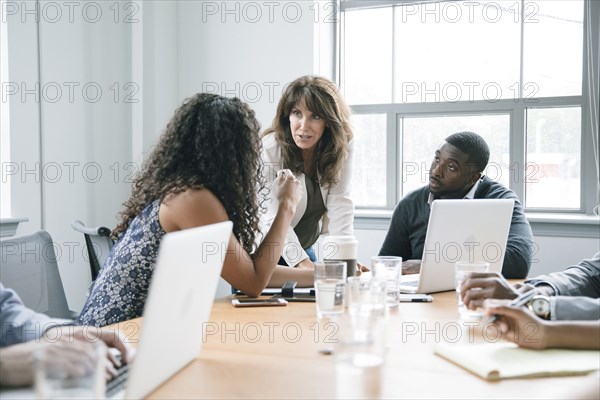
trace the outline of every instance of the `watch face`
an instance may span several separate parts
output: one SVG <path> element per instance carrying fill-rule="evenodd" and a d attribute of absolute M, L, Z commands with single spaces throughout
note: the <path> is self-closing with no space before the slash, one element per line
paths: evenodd
<path fill-rule="evenodd" d="M 532 304 L 532 309 L 536 315 L 541 316 L 547 315 L 550 311 L 550 305 L 548 301 L 546 299 L 542 298 L 537 298 L 532 301 L 531 306 Z"/>

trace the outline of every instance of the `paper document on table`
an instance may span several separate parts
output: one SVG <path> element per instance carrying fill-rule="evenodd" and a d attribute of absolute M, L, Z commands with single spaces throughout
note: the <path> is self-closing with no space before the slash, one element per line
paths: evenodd
<path fill-rule="evenodd" d="M 584 350 L 551 349 L 543 350 L 535 350 L 520 348 L 515 343 L 501 342 L 496 343 L 470 344 L 455 344 L 439 343 L 434 346 L 434 353 L 488 380 L 496 380 L 523 377 L 535 377 L 581 375 L 600 369 L 600 351 Z"/>

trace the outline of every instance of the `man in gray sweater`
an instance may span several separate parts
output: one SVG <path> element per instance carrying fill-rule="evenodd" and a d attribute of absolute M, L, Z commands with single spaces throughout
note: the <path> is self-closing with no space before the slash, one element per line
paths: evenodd
<path fill-rule="evenodd" d="M 531 246 L 533 239 L 532 231 L 524 213 L 523 207 L 515 193 L 501 184 L 482 175 L 489 160 L 489 147 L 482 137 L 472 132 L 460 132 L 448 136 L 443 144 L 436 150 L 430 169 L 429 184 L 406 195 L 399 203 L 394 212 L 389 230 L 379 253 L 382 256 L 401 256 L 403 260 L 403 274 L 410 274 L 419 272 L 429 217 L 431 203 L 437 199 L 514 199 L 514 206 L 502 272 L 506 278 L 526 278 L 530 268 Z"/>

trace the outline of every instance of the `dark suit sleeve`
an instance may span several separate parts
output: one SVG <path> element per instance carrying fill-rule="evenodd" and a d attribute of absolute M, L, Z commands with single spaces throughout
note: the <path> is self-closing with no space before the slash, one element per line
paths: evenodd
<path fill-rule="evenodd" d="M 582 260 L 578 264 L 570 266 L 564 271 L 551 273 L 547 275 L 541 275 L 526 282 L 534 285 L 543 284 L 548 284 L 558 291 L 557 295 L 568 296 L 583 296 L 596 298 L 600 297 L 600 251 L 591 258 Z"/>
<path fill-rule="evenodd" d="M 515 197 L 515 201 L 511 223 L 502 270 L 502 275 L 508 279 L 523 279 L 528 275 L 531 262 L 531 255 L 533 243 L 533 236 L 531 228 L 525 216 L 524 210 L 519 200 Z"/>
<path fill-rule="evenodd" d="M 4 347 L 29 341 L 39 339 L 47 329 L 59 325 L 72 324 L 73 322 L 68 320 L 56 319 L 51 318 L 43 314 L 37 313 L 25 306 L 17 294 L 13 290 L 5 288 L 0 282 L 0 347 Z"/>
<path fill-rule="evenodd" d="M 406 213 L 404 209 L 402 200 L 397 206 L 393 214 L 390 226 L 385 239 L 379 253 L 380 256 L 401 256 L 405 260 L 412 259 L 412 252 L 408 232 L 406 220 Z"/>

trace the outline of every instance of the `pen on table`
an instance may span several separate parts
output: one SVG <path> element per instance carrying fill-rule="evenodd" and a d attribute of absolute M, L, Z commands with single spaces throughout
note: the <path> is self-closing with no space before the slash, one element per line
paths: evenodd
<path fill-rule="evenodd" d="M 508 304 L 510 305 L 508 306 L 515 307 L 519 307 L 524 305 L 537 293 L 536 290 L 531 290 L 521 295 Z M 493 323 L 499 316 L 498 314 L 494 314 L 488 318 L 484 323 L 484 325 L 486 324 Z"/>
<path fill-rule="evenodd" d="M 432 302 L 433 298 L 429 295 L 422 295 L 400 294 L 399 301 L 400 302 Z"/>
<path fill-rule="evenodd" d="M 399 302 L 431 302 L 432 300 L 433 299 L 425 298 L 400 298 Z"/>

